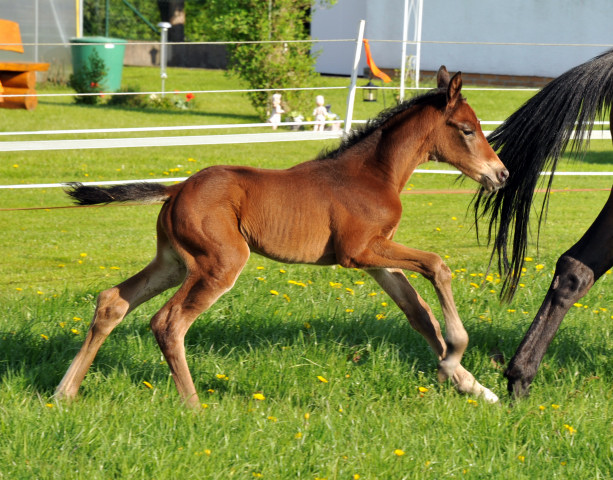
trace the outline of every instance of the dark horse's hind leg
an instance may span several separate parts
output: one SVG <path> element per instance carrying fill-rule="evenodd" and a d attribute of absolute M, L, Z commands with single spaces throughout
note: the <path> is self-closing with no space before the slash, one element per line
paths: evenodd
<path fill-rule="evenodd" d="M 570 307 L 587 293 L 596 280 L 613 266 L 613 188 L 609 199 L 595 221 L 579 241 L 559 258 L 552 283 L 542 304 L 533 322 L 505 372 L 508 382 L 509 393 L 516 396 L 526 396 L 540 364 L 548 347 Z"/>

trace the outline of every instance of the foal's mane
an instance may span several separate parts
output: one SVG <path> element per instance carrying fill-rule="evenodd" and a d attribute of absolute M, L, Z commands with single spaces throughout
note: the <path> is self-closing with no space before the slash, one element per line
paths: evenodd
<path fill-rule="evenodd" d="M 343 137 L 339 146 L 334 149 L 323 149 L 319 154 L 317 160 L 332 159 L 337 158 L 352 147 L 369 137 L 386 123 L 399 115 L 416 106 L 431 103 L 436 103 L 436 99 L 443 99 L 441 106 L 444 105 L 445 95 L 446 89 L 434 89 L 424 94 L 414 97 L 399 104 L 382 111 L 375 117 L 368 120 L 366 124 L 350 131 L 347 135 Z"/>

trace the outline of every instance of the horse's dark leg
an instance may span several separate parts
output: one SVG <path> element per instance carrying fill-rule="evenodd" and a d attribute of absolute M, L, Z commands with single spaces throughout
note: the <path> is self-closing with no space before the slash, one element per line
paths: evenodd
<path fill-rule="evenodd" d="M 613 266 L 613 188 L 611 195 L 597 218 L 580 240 L 558 259 L 553 280 L 545 298 L 533 322 L 506 370 L 505 375 L 508 379 L 508 389 L 511 394 L 517 396 L 524 396 L 528 394 L 530 385 L 549 345 L 570 307 L 587 293 L 595 281 Z"/>

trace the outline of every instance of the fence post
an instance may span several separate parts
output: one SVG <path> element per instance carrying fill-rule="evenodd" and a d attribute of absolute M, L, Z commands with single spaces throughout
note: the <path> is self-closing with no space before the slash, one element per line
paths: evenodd
<path fill-rule="evenodd" d="M 361 54 L 365 25 L 365 20 L 360 20 L 359 29 L 354 60 L 353 71 L 352 69 L 351 80 L 347 101 L 347 108 L 345 118 L 344 132 L 347 133 L 351 130 L 351 126 L 355 97 L 358 68 Z"/>
<path fill-rule="evenodd" d="M 161 88 L 161 94 L 163 98 L 165 95 L 165 80 L 167 77 L 166 69 L 167 65 L 167 33 L 169 28 L 171 28 L 171 24 L 167 22 L 161 22 L 157 25 L 161 30 L 160 57 L 160 66 Z"/>

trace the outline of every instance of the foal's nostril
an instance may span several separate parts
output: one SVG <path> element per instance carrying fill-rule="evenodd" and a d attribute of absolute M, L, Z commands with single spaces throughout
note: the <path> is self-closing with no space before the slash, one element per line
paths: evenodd
<path fill-rule="evenodd" d="M 498 171 L 497 175 L 498 181 L 502 184 L 506 182 L 506 181 L 509 177 L 509 173 L 507 169 L 506 168 L 502 168 L 504 169 Z"/>

